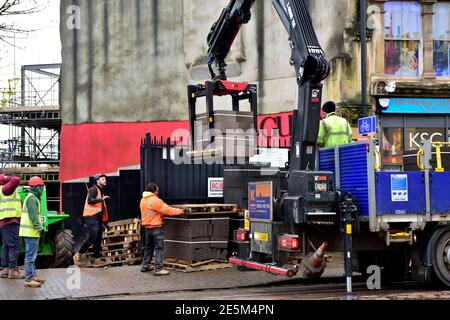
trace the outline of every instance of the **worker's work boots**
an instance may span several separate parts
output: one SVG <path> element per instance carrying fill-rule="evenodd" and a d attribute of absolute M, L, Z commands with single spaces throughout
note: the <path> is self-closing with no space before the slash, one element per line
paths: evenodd
<path fill-rule="evenodd" d="M 104 265 L 104 261 L 100 258 L 96 258 L 94 261 L 93 267 L 94 266 L 96 268 L 103 267 Z"/>
<path fill-rule="evenodd" d="M 74 263 L 77 267 L 80 267 L 81 265 L 81 255 L 80 253 L 76 253 L 73 257 Z"/>
<path fill-rule="evenodd" d="M 13 280 L 19 279 L 23 279 L 26 277 L 21 273 L 20 272 L 18 268 L 14 268 L 16 269 L 10 269 L 8 275 L 8 279 L 15 279 Z"/>
<path fill-rule="evenodd" d="M 148 264 L 144 264 L 146 265 L 142 265 L 140 271 L 144 273 L 147 272 L 151 271 L 155 268 L 154 267 Z"/>
<path fill-rule="evenodd" d="M 0 272 L 0 277 L 3 278 L 8 278 L 9 273 L 9 269 L 2 269 Z"/>
<path fill-rule="evenodd" d="M 171 273 L 167 270 L 163 269 L 159 271 L 155 271 L 154 274 L 156 276 L 170 275 L 169 274 Z"/>
<path fill-rule="evenodd" d="M 43 284 L 47 281 L 44 279 L 42 279 L 36 276 L 33 280 L 33 281 L 38 282 L 42 284 Z"/>
<path fill-rule="evenodd" d="M 42 283 L 40 282 L 38 282 L 33 279 L 34 280 L 29 281 L 25 281 L 25 287 L 36 288 L 37 288 L 41 287 Z"/>

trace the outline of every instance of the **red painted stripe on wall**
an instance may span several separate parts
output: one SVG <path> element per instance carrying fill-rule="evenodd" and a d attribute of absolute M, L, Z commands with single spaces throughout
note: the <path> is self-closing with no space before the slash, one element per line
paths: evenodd
<path fill-rule="evenodd" d="M 63 125 L 61 135 L 61 151 L 60 178 L 61 182 L 84 178 L 100 172 L 105 173 L 116 172 L 120 167 L 134 166 L 140 164 L 140 147 L 141 141 L 145 136 L 146 132 L 151 132 L 151 136 L 169 138 L 176 129 L 190 130 L 188 121 L 180 121 L 176 122 L 121 123 L 82 124 L 78 125 Z M 259 128 L 267 129 L 270 135 L 272 129 L 279 129 L 283 143 L 287 143 L 290 138 L 289 122 L 291 113 L 280 113 L 278 114 L 260 116 L 258 120 Z M 266 145 L 260 141 L 259 144 Z"/>
<path fill-rule="evenodd" d="M 140 161 L 140 147 L 141 141 L 145 136 L 146 132 L 151 132 L 151 135 L 169 137 L 175 129 L 182 128 L 188 130 L 188 121 L 182 122 L 164 122 L 142 123 L 113 123 L 70 125 L 63 125 L 61 135 L 61 151 L 60 178 L 61 182 L 88 177 L 100 172 L 108 173 L 115 172 L 121 167 L 137 165 Z"/>

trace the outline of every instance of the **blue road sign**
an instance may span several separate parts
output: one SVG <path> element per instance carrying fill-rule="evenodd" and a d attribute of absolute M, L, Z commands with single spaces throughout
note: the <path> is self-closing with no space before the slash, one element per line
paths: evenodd
<path fill-rule="evenodd" d="M 376 133 L 377 129 L 376 122 L 376 117 L 374 116 L 370 117 L 368 117 L 359 119 L 358 122 L 359 134 L 361 135 L 365 135 L 369 134 Z"/>

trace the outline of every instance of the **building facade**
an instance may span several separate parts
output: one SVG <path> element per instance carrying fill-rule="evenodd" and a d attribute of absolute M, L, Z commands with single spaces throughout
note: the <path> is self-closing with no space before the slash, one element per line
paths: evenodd
<path fill-rule="evenodd" d="M 207 36 L 211 27 L 229 1 L 191 0 L 61 0 L 61 34 L 62 48 L 61 109 L 63 121 L 61 151 L 61 181 L 85 179 L 99 171 L 110 173 L 120 168 L 139 164 L 139 142 L 147 130 L 156 136 L 169 136 L 173 130 L 180 128 L 188 129 L 187 85 L 201 83 L 210 78 L 207 66 Z M 257 83 L 259 93 L 258 104 L 259 114 L 269 116 L 260 120 L 265 129 L 280 128 L 284 135 L 289 135 L 289 113 L 295 108 L 296 86 L 295 71 L 289 63 L 291 54 L 286 33 L 270 1 L 257 1 L 252 10 L 252 20 L 242 28 L 227 60 L 229 80 Z M 333 99 L 343 106 L 357 106 L 359 102 L 357 47 L 354 42 L 357 12 L 356 0 L 316 0 L 310 2 L 309 9 L 320 41 L 334 70 L 325 85 L 324 99 Z M 73 20 L 79 12 L 79 27 L 73 28 Z M 227 108 L 226 101 L 218 107 Z"/>
<path fill-rule="evenodd" d="M 177 128 L 187 129 L 188 112 L 186 90 L 187 85 L 201 83 L 208 79 L 206 38 L 210 28 L 229 1 L 191 0 L 61 0 L 61 34 L 63 62 L 61 84 L 61 108 L 63 122 L 61 156 L 61 181 L 84 179 L 100 171 L 111 173 L 122 167 L 137 165 L 139 161 L 139 141 L 150 130 L 152 135 L 168 137 Z M 405 1 L 367 0 L 367 74 L 369 109 L 379 117 L 379 138 L 382 147 L 384 165 L 396 169 L 402 168 L 405 155 L 414 154 L 422 138 L 432 138 L 436 141 L 448 139 L 450 104 L 449 48 L 450 38 L 450 1 L 427 0 Z M 252 10 L 252 20 L 242 28 L 227 60 L 230 80 L 257 83 L 259 92 L 258 108 L 261 115 L 266 115 L 258 121 L 265 129 L 280 128 L 284 136 L 289 135 L 289 113 L 295 107 L 296 85 L 294 69 L 289 65 L 290 51 L 286 33 L 270 1 L 257 1 Z M 324 83 L 324 100 L 335 100 L 341 112 L 356 128 L 356 119 L 361 116 L 361 49 L 359 31 L 359 5 L 357 0 L 316 0 L 309 2 L 309 10 L 320 42 L 331 65 L 331 73 Z M 68 23 L 74 14 L 73 6 L 80 9 L 80 28 L 69 28 Z"/>
<path fill-rule="evenodd" d="M 373 63 L 369 73 L 370 91 L 374 110 L 379 117 L 380 130 L 379 137 L 383 155 L 384 168 L 401 169 L 408 163 L 415 162 L 415 156 L 420 144 L 421 140 L 449 141 L 450 89 L 450 1 L 423 0 L 419 1 L 370 1 L 373 16 L 372 21 L 376 27 L 373 36 L 375 48 L 371 55 Z"/>

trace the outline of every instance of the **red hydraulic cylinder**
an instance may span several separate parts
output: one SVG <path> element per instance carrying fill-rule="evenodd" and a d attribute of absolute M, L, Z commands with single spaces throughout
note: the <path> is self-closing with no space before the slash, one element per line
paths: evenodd
<path fill-rule="evenodd" d="M 249 268 L 264 271 L 269 273 L 283 276 L 292 277 L 296 275 L 298 271 L 297 267 L 295 267 L 291 269 L 286 269 L 274 266 L 241 259 L 234 257 L 230 257 L 229 262 L 234 264 L 243 266 Z"/>

